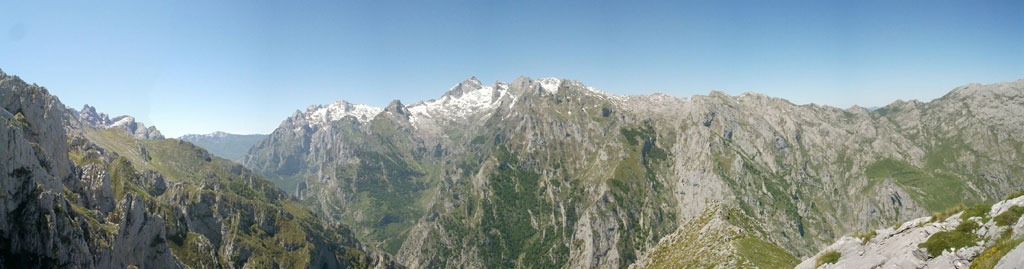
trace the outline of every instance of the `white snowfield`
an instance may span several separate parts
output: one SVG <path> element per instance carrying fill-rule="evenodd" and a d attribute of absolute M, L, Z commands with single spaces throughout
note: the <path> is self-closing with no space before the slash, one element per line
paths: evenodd
<path fill-rule="evenodd" d="M 559 86 L 561 82 L 559 79 L 553 78 L 541 78 L 536 81 L 540 83 L 540 88 L 546 92 L 553 94 L 557 93 L 558 87 Z"/>
<path fill-rule="evenodd" d="M 423 118 L 463 119 L 474 113 L 492 110 L 499 105 L 501 97 L 506 96 L 515 99 L 508 91 L 508 85 L 504 83 L 499 83 L 489 86 L 483 86 L 474 78 L 470 79 L 452 87 L 446 94 L 439 99 L 422 102 L 412 105 L 407 108 L 411 113 L 414 126 Z"/>
<path fill-rule="evenodd" d="M 116 127 L 125 127 L 135 122 L 134 118 L 130 116 L 122 116 L 115 118 L 113 123 L 107 126 L 107 128 Z"/>
<path fill-rule="evenodd" d="M 452 121 L 463 120 L 476 115 L 483 115 L 492 112 L 504 103 L 509 108 L 515 108 L 518 96 L 509 90 L 509 83 L 499 82 L 485 86 L 476 77 L 472 77 L 453 86 L 442 97 L 416 103 L 405 108 L 410 112 L 410 121 L 415 128 L 443 121 Z M 337 101 L 328 105 L 318 105 L 310 106 L 303 114 L 310 127 L 317 126 L 324 126 L 349 116 L 353 117 L 363 124 L 368 122 L 384 111 L 383 108 L 360 104 L 352 104 L 345 101 Z M 551 77 L 538 79 L 533 81 L 530 89 L 542 94 L 556 94 L 563 80 Z M 584 85 L 585 94 L 618 100 L 625 99 Z"/>
<path fill-rule="evenodd" d="M 360 104 L 352 104 L 345 101 L 337 101 L 333 103 L 325 106 L 319 105 L 310 107 L 305 114 L 307 119 L 311 124 L 324 125 L 334 121 L 340 120 L 350 115 L 360 122 L 366 123 L 373 119 L 376 115 L 383 111 L 383 108 Z"/>

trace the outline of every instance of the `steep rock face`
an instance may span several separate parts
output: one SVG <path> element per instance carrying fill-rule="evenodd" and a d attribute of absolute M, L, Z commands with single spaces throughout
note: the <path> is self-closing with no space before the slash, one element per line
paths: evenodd
<path fill-rule="evenodd" d="M 165 268 L 190 267 L 361 267 L 398 267 L 388 256 L 366 253 L 345 227 L 324 225 L 308 210 L 266 181 L 237 164 L 211 156 L 204 150 L 188 143 L 172 140 L 139 139 L 138 133 L 126 132 L 120 128 L 98 128 L 78 120 L 82 114 L 66 108 L 44 88 L 27 84 L 17 78 L 0 73 L 0 184 L 0 267 Z"/>
<path fill-rule="evenodd" d="M 750 93 L 732 97 L 719 92 L 684 99 L 661 94 L 642 96 L 614 96 L 570 80 L 520 78 L 512 82 L 485 86 L 473 77 L 453 87 L 439 99 L 381 110 L 373 118 L 345 116 L 325 122 L 311 112 L 297 112 L 244 156 L 242 163 L 287 190 L 293 190 L 327 219 L 352 226 L 356 235 L 370 246 L 395 254 L 402 263 L 414 267 L 568 266 L 573 267 L 625 267 L 656 248 L 658 240 L 717 205 L 732 208 L 749 219 L 757 239 L 785 249 L 793 256 L 806 256 L 841 235 L 915 218 L 953 205 L 994 199 L 1023 184 L 1021 108 L 1024 81 L 989 85 L 968 85 L 930 102 L 898 102 L 874 111 L 858 108 L 843 109 L 814 105 L 795 105 L 785 100 Z"/>
<path fill-rule="evenodd" d="M 130 227 L 83 225 L 82 220 L 91 219 L 90 213 L 72 200 L 77 194 L 68 189 L 79 187 L 94 191 L 87 200 L 106 210 L 111 210 L 112 201 L 102 194 L 104 186 L 102 175 L 93 174 L 91 182 L 80 182 L 79 169 L 68 159 L 69 150 L 64 128 L 65 116 L 64 106 L 43 88 L 25 83 L 19 79 L 0 72 L 0 114 L 5 120 L 0 126 L 0 144 L 4 145 L 0 152 L 4 159 L 0 164 L 3 175 L 0 188 L 4 192 L 0 196 L 0 234 L 4 242 L 0 247 L 0 253 L 6 266 L 70 267 L 124 267 L 148 260 L 163 262 L 162 266 L 173 267 L 180 266 L 171 254 L 162 234 L 140 233 L 142 231 L 163 228 L 158 216 L 148 222 L 140 222 Z M 137 250 L 120 250 L 115 256 L 111 243 L 136 242 L 153 243 Z"/>

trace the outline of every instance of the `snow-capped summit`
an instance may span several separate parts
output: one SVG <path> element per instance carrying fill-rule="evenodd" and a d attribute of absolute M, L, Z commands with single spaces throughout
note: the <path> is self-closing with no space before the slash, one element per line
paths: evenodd
<path fill-rule="evenodd" d="M 221 138 L 226 137 L 230 135 L 232 134 L 230 134 L 225 132 L 219 131 L 217 131 L 209 135 L 212 137 L 217 138 Z"/>
<path fill-rule="evenodd" d="M 128 127 L 135 123 L 136 122 L 134 117 L 125 115 L 120 116 L 116 117 L 110 121 L 112 121 L 112 123 L 107 126 L 108 128 L 113 127 Z"/>
<path fill-rule="evenodd" d="M 474 77 L 472 77 L 454 86 L 439 99 L 434 99 L 412 105 L 406 108 L 412 115 L 413 124 L 415 125 L 423 118 L 434 118 L 457 119 L 464 118 L 475 112 L 494 109 L 498 105 L 501 97 L 506 96 L 511 96 L 508 90 L 508 85 L 500 82 L 488 86 L 484 86 Z"/>
<path fill-rule="evenodd" d="M 473 76 L 459 83 L 452 87 L 449 91 L 444 94 L 446 96 L 452 96 L 458 98 L 462 96 L 462 94 L 480 89 L 483 87 L 482 83 L 474 76 Z"/>
<path fill-rule="evenodd" d="M 588 87 L 577 81 L 565 81 L 553 77 L 543 78 L 535 80 L 525 77 L 521 77 L 510 84 L 500 81 L 490 85 L 483 85 L 476 76 L 472 76 L 454 85 L 439 98 L 420 102 L 404 107 L 399 112 L 408 112 L 408 117 L 412 124 L 418 128 L 427 125 L 448 121 L 457 121 L 466 119 L 476 115 L 485 115 L 494 111 L 503 104 L 509 108 L 516 107 L 517 97 L 531 95 L 530 90 L 542 95 L 552 95 L 558 93 L 559 88 L 564 82 L 573 88 L 583 88 L 582 94 L 604 97 L 615 97 L 613 95 Z M 323 126 L 331 122 L 336 121 L 348 116 L 352 116 L 360 122 L 365 123 L 388 109 L 379 107 L 357 104 L 352 104 L 345 101 L 337 101 L 328 105 L 313 105 L 307 108 L 306 113 L 299 112 L 293 116 L 304 120 L 310 126 Z"/>
<path fill-rule="evenodd" d="M 222 131 L 217 131 L 207 134 L 189 134 L 183 135 L 178 138 L 179 140 L 183 140 L 190 141 L 188 140 L 207 139 L 218 139 L 227 137 L 232 136 L 237 136 L 239 135 L 227 133 Z"/>
<path fill-rule="evenodd" d="M 370 121 L 378 114 L 383 111 L 383 108 L 360 104 L 352 104 L 341 100 L 325 106 L 321 105 L 310 106 L 307 110 L 305 114 L 306 119 L 312 124 L 326 124 L 343 118 L 349 116 L 353 117 L 360 122 L 365 123 Z"/>

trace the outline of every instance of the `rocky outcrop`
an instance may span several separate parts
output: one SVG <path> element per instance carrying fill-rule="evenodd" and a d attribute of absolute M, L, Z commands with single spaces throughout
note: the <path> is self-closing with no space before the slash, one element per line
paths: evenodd
<path fill-rule="evenodd" d="M 1009 269 L 1018 268 L 1022 265 L 1024 265 L 1024 245 L 1018 245 L 1001 259 L 994 268 L 997 269 Z"/>
<path fill-rule="evenodd" d="M 164 136 L 153 126 L 147 127 L 141 122 L 137 122 L 134 117 L 125 115 L 120 116 L 110 119 L 106 113 L 97 113 L 95 108 L 87 104 L 79 111 L 71 110 L 69 114 L 73 116 L 79 122 L 86 126 L 103 129 L 112 128 L 118 128 L 123 129 L 138 139 L 164 139 Z"/>
<path fill-rule="evenodd" d="M 63 126 L 63 105 L 43 88 L 25 83 L 18 78 L 0 72 L 0 115 L 4 119 L 0 126 L 0 169 L 0 232 L 0 255 L 4 256 L 3 261 L 7 266 L 57 267 L 87 266 L 97 264 L 93 257 L 101 257 L 90 248 L 95 242 L 86 239 L 100 231 L 79 228 L 77 219 L 83 217 L 80 212 L 75 211 L 65 195 L 65 184 L 77 181 L 74 166 L 68 158 L 68 149 Z"/>
<path fill-rule="evenodd" d="M 127 194 L 121 201 L 116 210 L 121 214 L 115 218 L 120 219 L 119 230 L 113 243 L 114 247 L 111 251 L 112 267 L 126 268 L 132 265 L 142 268 L 171 267 L 182 267 L 182 265 L 172 253 L 170 248 L 164 222 L 161 217 L 151 215 L 147 207 L 154 207 L 151 205 L 147 205 L 144 200 L 132 194 Z"/>
<path fill-rule="evenodd" d="M 795 268 L 825 268 L 969 268 L 983 264 L 982 268 L 1016 268 L 1023 265 L 1019 242 L 1024 240 L 1024 235 L 1016 227 L 1022 226 L 1021 215 L 1024 211 L 1024 197 L 1018 197 L 989 206 L 982 204 L 941 219 L 933 217 L 923 217 L 906 222 L 894 227 L 881 229 L 856 237 L 843 237 L 817 254 L 804 261 Z M 839 257 L 835 262 L 825 263 L 819 262 L 823 254 L 829 252 L 839 253 Z M 1002 215 L 1014 207 L 1022 211 L 1014 214 Z"/>
<path fill-rule="evenodd" d="M 104 113 L 97 113 L 96 108 L 86 104 L 77 114 L 77 119 L 82 123 L 87 124 L 90 126 L 108 126 L 113 123 L 110 119 L 108 115 Z"/>
<path fill-rule="evenodd" d="M 81 167 L 81 179 L 82 185 L 78 192 L 82 194 L 83 202 L 86 207 L 93 208 L 105 213 L 113 211 L 115 204 L 113 189 L 111 188 L 110 177 L 105 166 L 98 164 L 88 164 Z"/>

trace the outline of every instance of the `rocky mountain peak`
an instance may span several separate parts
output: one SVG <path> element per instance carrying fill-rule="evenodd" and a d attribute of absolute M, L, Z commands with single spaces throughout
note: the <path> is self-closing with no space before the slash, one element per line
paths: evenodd
<path fill-rule="evenodd" d="M 147 127 L 141 122 L 137 122 L 134 117 L 126 115 L 117 116 L 112 119 L 105 113 L 98 113 L 95 107 L 86 104 L 80 111 L 71 111 L 72 116 L 76 118 L 81 123 L 93 128 L 103 129 L 114 128 L 120 128 L 124 129 L 130 134 L 137 138 L 144 139 L 164 139 L 164 136 L 153 126 Z"/>
<path fill-rule="evenodd" d="M 710 97 L 720 98 L 724 98 L 728 99 L 732 97 L 728 94 L 724 92 L 717 90 L 713 90 L 707 95 Z"/>
<path fill-rule="evenodd" d="M 417 122 L 427 119 L 444 121 L 462 119 L 466 118 L 481 112 L 494 110 L 501 102 L 502 97 L 515 98 L 510 92 L 509 85 L 505 83 L 497 82 L 492 85 L 483 86 L 474 76 L 454 86 L 439 99 L 433 99 L 417 103 L 407 107 L 410 116 L 414 124 L 418 126 Z"/>
<path fill-rule="evenodd" d="M 401 115 L 405 115 L 409 113 L 408 112 L 405 107 L 401 102 L 401 101 L 396 99 L 396 100 L 391 101 L 387 107 L 383 110 L 390 112 Z"/>
<path fill-rule="evenodd" d="M 879 109 L 879 111 L 884 111 L 882 112 L 889 111 L 898 110 L 902 111 L 915 109 L 923 103 L 917 100 L 897 100 Z"/>
<path fill-rule="evenodd" d="M 473 76 L 457 84 L 444 94 L 443 96 L 450 96 L 454 98 L 459 98 L 464 94 L 468 92 L 475 91 L 483 88 L 482 83 L 474 76 Z"/>
<path fill-rule="evenodd" d="M 1024 78 L 1016 81 L 998 83 L 990 85 L 984 85 L 976 83 L 967 84 L 956 88 L 944 97 L 953 96 L 963 98 L 975 98 L 980 99 L 991 98 L 995 96 L 1014 97 L 1024 96 Z"/>
<path fill-rule="evenodd" d="M 104 113 L 97 113 L 96 108 L 86 104 L 82 108 L 78 113 L 78 119 L 84 123 L 86 123 L 92 126 L 106 126 L 112 123 L 110 120 L 108 115 Z"/>

